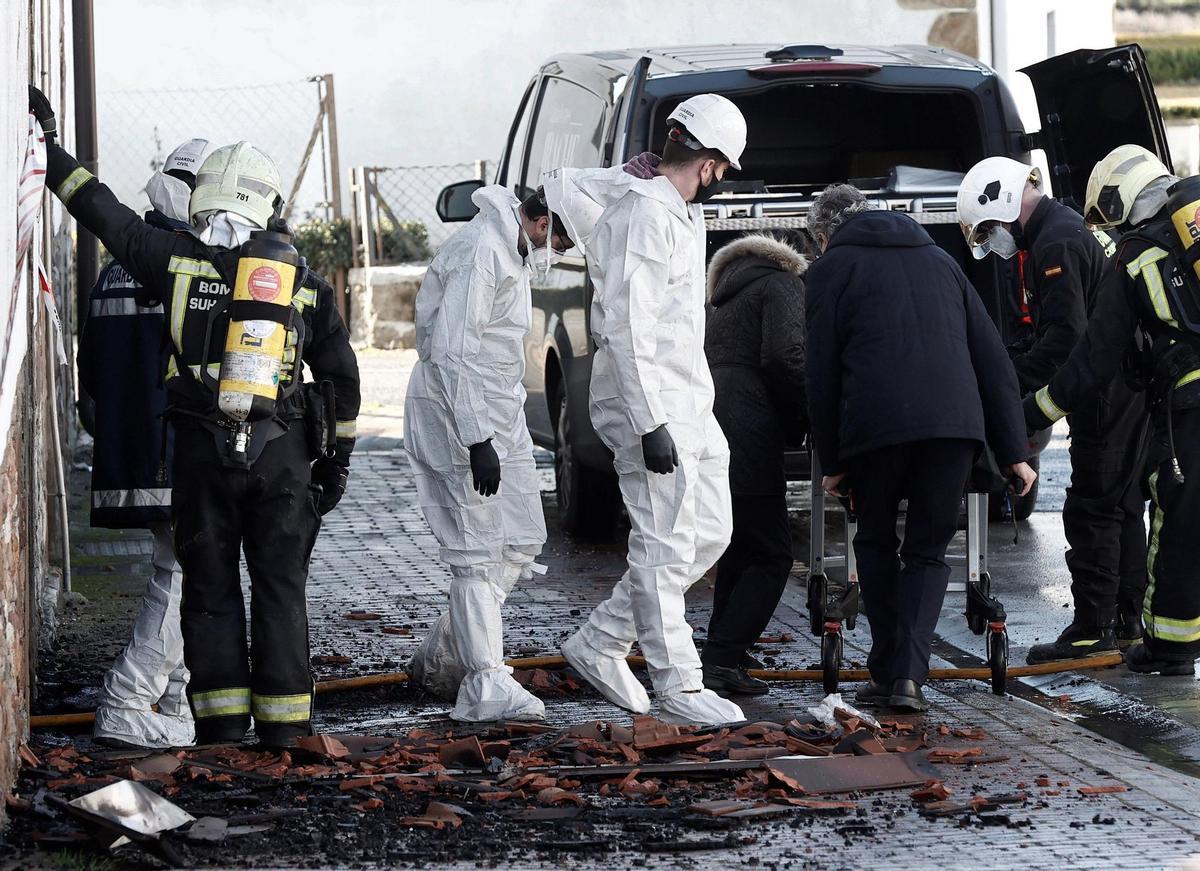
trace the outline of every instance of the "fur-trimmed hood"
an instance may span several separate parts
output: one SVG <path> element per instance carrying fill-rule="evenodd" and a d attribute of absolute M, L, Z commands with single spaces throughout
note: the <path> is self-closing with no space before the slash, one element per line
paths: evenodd
<path fill-rule="evenodd" d="M 772 268 L 803 277 L 808 268 L 810 260 L 802 253 L 786 243 L 765 234 L 751 234 L 734 240 L 717 251 L 709 265 L 706 284 L 707 295 L 712 305 L 718 305 L 735 295 L 747 284 L 748 280 L 724 280 L 744 277 L 738 275 L 751 259 L 770 261 Z"/>

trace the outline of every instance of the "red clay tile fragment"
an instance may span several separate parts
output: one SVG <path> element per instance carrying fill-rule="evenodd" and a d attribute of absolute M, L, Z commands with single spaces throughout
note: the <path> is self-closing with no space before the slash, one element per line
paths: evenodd
<path fill-rule="evenodd" d="M 339 787 L 341 791 L 346 792 L 361 788 L 369 787 L 380 782 L 382 778 L 378 776 L 365 776 L 342 781 Z"/>
<path fill-rule="evenodd" d="M 951 793 L 940 781 L 928 781 L 925 786 L 910 793 L 910 797 L 912 800 L 922 804 L 930 802 L 941 801 L 948 799 Z"/>
<path fill-rule="evenodd" d="M 1039 776 L 1035 778 L 1035 784 L 1040 787 L 1050 787 L 1050 781 L 1048 777 L 1044 776 Z"/>
<path fill-rule="evenodd" d="M 928 758 L 930 762 L 942 762 L 953 761 L 976 757 L 981 757 L 983 754 L 982 748 L 976 747 L 957 749 L 940 747 L 932 750 L 928 753 Z"/>
<path fill-rule="evenodd" d="M 790 797 L 783 799 L 787 805 L 818 811 L 849 811 L 857 809 L 857 803 L 850 801 L 840 801 Z"/>
<path fill-rule="evenodd" d="M 295 747 L 334 759 L 339 759 L 350 755 L 349 749 L 338 739 L 325 735 L 314 735 L 296 739 Z"/>
<path fill-rule="evenodd" d="M 372 621 L 382 619 L 383 615 L 378 613 L 355 610 L 344 614 L 345 619 L 360 621 Z"/>
<path fill-rule="evenodd" d="M 403 636 L 407 636 L 411 635 L 411 629 L 405 627 L 385 626 L 380 629 L 385 634 Z"/>
<path fill-rule="evenodd" d="M 790 751 L 783 747 L 748 747 L 744 748 L 735 748 L 728 751 L 728 759 L 733 760 L 743 760 L 768 759 L 790 755 Z"/>
<path fill-rule="evenodd" d="M 951 729 L 951 733 L 953 736 L 970 740 L 982 740 L 987 736 L 980 727 L 974 726 L 969 727 L 959 727 Z"/>
<path fill-rule="evenodd" d="M 344 655 L 334 654 L 332 655 L 318 655 L 311 658 L 312 665 L 347 665 L 353 662 L 352 658 Z"/>
<path fill-rule="evenodd" d="M 1128 791 L 1128 787 L 1124 785 L 1111 784 L 1113 785 L 1092 786 L 1080 787 L 1077 791 L 1082 795 L 1095 795 L 1116 793 L 1120 793 Z"/>
<path fill-rule="evenodd" d="M 24 742 L 18 745 L 18 753 L 20 758 L 24 765 L 36 768 L 41 767 L 41 762 L 38 757 Z"/>
<path fill-rule="evenodd" d="M 536 797 L 539 803 L 549 806 L 565 804 L 573 804 L 577 806 L 583 806 L 586 802 L 578 795 L 556 787 L 548 787 L 538 791 Z"/>
<path fill-rule="evenodd" d="M 358 803 L 352 804 L 352 807 L 361 811 L 367 811 L 376 810 L 383 807 L 384 803 L 381 799 L 375 798 L 371 798 Z"/>

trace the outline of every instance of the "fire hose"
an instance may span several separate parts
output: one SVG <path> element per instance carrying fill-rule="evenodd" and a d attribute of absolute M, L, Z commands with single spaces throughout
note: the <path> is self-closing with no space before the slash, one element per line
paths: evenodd
<path fill-rule="evenodd" d="M 1078 660 L 1066 660 L 1008 668 L 1007 675 L 1015 678 L 1047 675 L 1113 667 L 1124 662 L 1120 652 Z M 402 684 L 409 682 L 409 675 L 404 672 L 391 672 L 349 678 L 318 681 L 315 686 L 316 694 L 322 694 Z M 771 682 L 821 682 L 825 673 L 820 669 L 778 670 L 753 670 L 747 671 L 751 676 Z M 52 728 L 88 725 L 94 721 L 94 712 L 73 713 L 32 716 L 30 720 L 30 728 Z M 929 671 L 928 680 L 990 680 L 992 672 L 989 667 L 971 668 L 934 668 Z M 566 661 L 560 656 L 509 659 L 506 664 L 515 669 L 550 669 L 566 667 Z M 842 669 L 839 676 L 842 681 L 867 681 L 871 677 L 867 669 Z M 644 657 L 632 656 L 627 659 L 632 667 L 645 667 Z"/>

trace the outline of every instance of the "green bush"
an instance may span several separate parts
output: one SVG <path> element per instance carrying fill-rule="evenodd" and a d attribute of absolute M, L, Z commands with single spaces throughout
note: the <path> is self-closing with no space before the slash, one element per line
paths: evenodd
<path fill-rule="evenodd" d="M 382 241 L 382 263 L 404 263 L 426 261 L 431 259 L 433 253 L 428 240 L 428 231 L 423 222 L 412 220 L 402 221 L 396 224 L 384 217 L 375 230 Z"/>
<path fill-rule="evenodd" d="M 339 269 L 348 269 L 352 266 L 353 255 L 349 220 L 345 218 L 328 221 L 318 218 L 313 218 L 292 228 L 294 235 L 294 243 L 298 251 L 306 260 L 309 267 L 326 277 L 331 276 Z"/>
<path fill-rule="evenodd" d="M 1157 84 L 1179 84 L 1200 82 L 1200 46 L 1189 46 L 1185 47 L 1146 47 L 1145 52 L 1152 79 Z"/>
<path fill-rule="evenodd" d="M 350 269 L 353 259 L 353 254 L 349 220 L 345 218 L 329 221 L 319 218 L 314 218 L 293 227 L 295 245 L 313 269 L 327 277 L 340 268 Z M 383 250 L 379 263 L 421 262 L 430 259 L 432 253 L 425 225 L 419 221 L 402 221 L 397 225 L 385 217 L 375 229 Z M 372 251 L 373 260 L 377 251 Z"/>

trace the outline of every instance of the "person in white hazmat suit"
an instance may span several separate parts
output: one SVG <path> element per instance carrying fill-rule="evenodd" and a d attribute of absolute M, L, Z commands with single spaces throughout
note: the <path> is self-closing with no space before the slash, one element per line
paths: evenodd
<path fill-rule="evenodd" d="M 728 166 L 737 169 L 746 143 L 746 120 L 732 102 L 718 95 L 702 94 L 682 102 L 669 117 L 669 139 L 654 178 L 634 180 L 625 194 L 599 217 L 588 244 L 589 270 L 594 287 L 590 328 L 596 345 L 590 389 L 590 413 L 598 435 L 613 452 L 623 498 L 631 523 L 627 570 L 607 600 L 595 609 L 584 626 L 562 645 L 563 657 L 610 701 L 637 714 L 650 709 L 649 697 L 624 660 L 636 639 L 641 645 L 663 720 L 675 723 L 716 724 L 744 719 L 740 707 L 703 687 L 702 668 L 685 615 L 684 594 L 720 557 L 729 543 L 732 528 L 728 445 L 712 411 L 714 388 L 705 354 L 705 232 L 701 204 L 713 195 Z"/>
<path fill-rule="evenodd" d="M 92 477 L 92 524 L 111 528 L 146 527 L 153 533 L 152 574 L 148 580 L 129 643 L 105 675 L 94 724 L 94 737 L 102 743 L 161 749 L 194 744 L 195 726 L 185 693 L 190 675 L 184 663 L 180 613 L 183 576 L 173 548 L 170 478 L 160 480 L 163 440 L 161 415 L 168 401 L 158 373 L 165 317 L 161 306 L 137 306 L 138 283 L 115 261 L 104 268 L 90 296 L 88 314 L 81 333 L 79 359 L 81 378 L 94 408 L 90 430 L 94 438 Z M 208 141 L 193 138 L 174 149 L 144 188 L 153 209 L 144 218 L 151 225 L 189 233 L 189 200 Z"/>
<path fill-rule="evenodd" d="M 409 667 L 415 681 L 436 696 L 456 699 L 451 718 L 461 721 L 544 719 L 544 704 L 518 684 L 503 661 L 501 607 L 515 583 L 542 568 L 534 563 L 545 542 L 546 533 L 532 443 L 524 415 L 524 339 L 531 326 L 530 276 L 533 270 L 544 271 L 572 243 L 559 219 L 548 211 L 541 190 L 522 202 L 503 186 L 485 186 L 472 195 L 480 212 L 441 247 L 431 264 L 416 298 L 417 360 L 405 400 L 405 447 L 414 475 L 419 502 L 451 574 L 448 613 L 438 618 Z"/>

